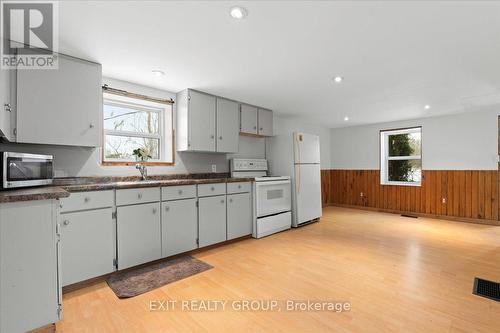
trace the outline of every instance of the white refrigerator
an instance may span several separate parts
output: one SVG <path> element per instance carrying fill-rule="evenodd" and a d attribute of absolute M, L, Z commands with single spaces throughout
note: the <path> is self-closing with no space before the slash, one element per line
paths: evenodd
<path fill-rule="evenodd" d="M 320 145 L 319 136 L 298 132 L 293 133 L 294 161 L 294 175 L 293 180 L 294 189 L 293 194 L 294 200 L 294 216 L 292 226 L 296 227 L 322 217 L 321 196 Z"/>

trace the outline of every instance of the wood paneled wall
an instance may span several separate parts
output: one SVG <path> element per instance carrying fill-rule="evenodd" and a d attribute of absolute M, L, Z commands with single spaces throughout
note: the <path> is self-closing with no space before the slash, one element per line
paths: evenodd
<path fill-rule="evenodd" d="M 369 207 L 381 210 L 424 214 L 447 217 L 493 220 L 499 220 L 498 183 L 498 172 L 494 170 L 456 170 L 452 171 L 442 170 L 424 170 L 422 186 L 406 186 L 380 185 L 380 170 L 322 170 L 322 192 L 324 205 L 332 204 Z"/>

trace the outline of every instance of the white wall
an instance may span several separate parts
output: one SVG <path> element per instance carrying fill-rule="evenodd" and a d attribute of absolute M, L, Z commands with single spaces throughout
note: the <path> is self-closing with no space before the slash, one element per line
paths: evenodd
<path fill-rule="evenodd" d="M 305 120 L 301 118 L 292 118 L 274 115 L 274 136 L 267 139 L 266 150 L 266 156 L 269 162 L 271 174 L 286 175 L 291 176 L 293 171 L 293 132 L 301 132 L 318 135 L 320 138 L 320 156 L 322 169 L 329 169 L 331 165 L 330 154 L 330 130 L 326 127 L 310 124 Z"/>
<path fill-rule="evenodd" d="M 55 173 L 56 177 L 93 176 L 113 176 L 140 175 L 134 167 L 118 166 L 101 166 L 101 149 L 64 146 L 56 146 L 0 143 L 0 151 L 17 151 L 31 153 L 41 153 L 54 155 Z M 212 163 L 217 166 L 217 172 L 229 172 L 229 166 L 228 159 L 234 156 L 254 158 L 265 158 L 265 140 L 261 138 L 253 138 L 240 136 L 240 148 L 238 154 L 231 155 L 211 153 L 176 152 L 175 161 L 175 166 L 163 166 L 147 167 L 150 175 L 159 174 L 188 173 L 211 172 Z M 113 87 L 151 96 L 176 99 L 175 93 L 168 92 L 133 84 L 127 82 L 104 78 L 103 82 Z M 174 106 L 174 129 L 176 124 L 175 115 L 175 103 Z"/>
<path fill-rule="evenodd" d="M 478 109 L 471 112 L 455 115 L 362 126 L 333 129 L 330 131 L 331 169 L 379 169 L 379 130 L 416 126 L 422 126 L 422 168 L 429 170 L 497 170 L 498 131 L 497 118 L 500 113 L 500 106 Z"/>

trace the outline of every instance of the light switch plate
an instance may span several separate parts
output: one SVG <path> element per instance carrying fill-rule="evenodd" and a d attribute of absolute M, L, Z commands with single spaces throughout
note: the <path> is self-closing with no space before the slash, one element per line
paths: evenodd
<path fill-rule="evenodd" d="M 216 170 L 216 166 L 214 163 L 211 167 L 213 173 L 218 172 Z"/>

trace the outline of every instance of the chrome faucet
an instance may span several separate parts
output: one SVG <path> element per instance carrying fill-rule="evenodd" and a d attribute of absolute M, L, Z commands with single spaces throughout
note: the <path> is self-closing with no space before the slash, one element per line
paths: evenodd
<path fill-rule="evenodd" d="M 146 165 L 137 163 L 135 167 L 140 171 L 142 180 L 146 180 L 147 178 L 147 169 Z"/>

